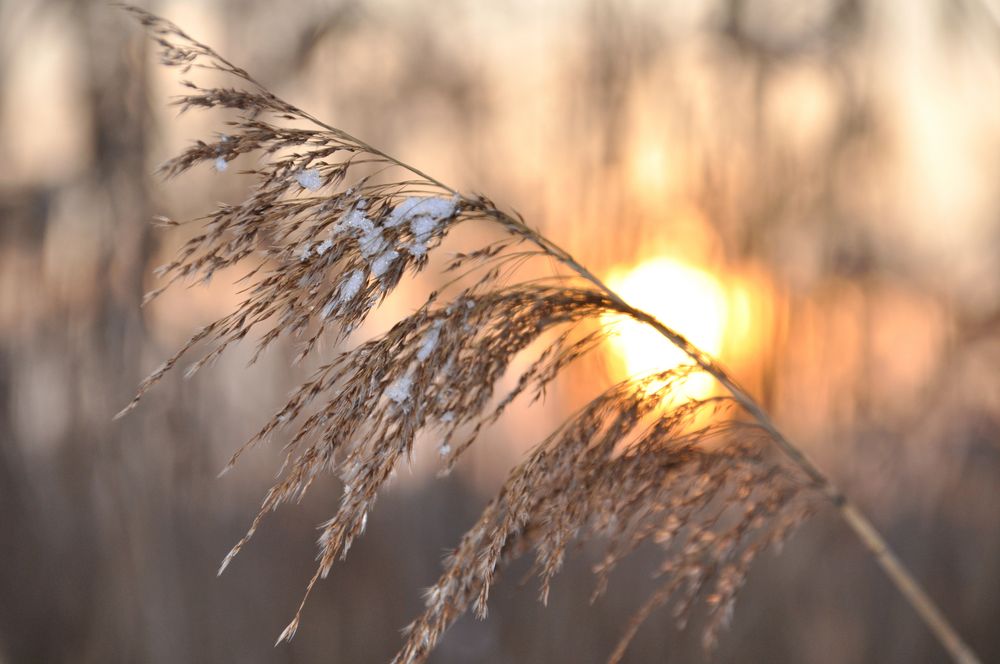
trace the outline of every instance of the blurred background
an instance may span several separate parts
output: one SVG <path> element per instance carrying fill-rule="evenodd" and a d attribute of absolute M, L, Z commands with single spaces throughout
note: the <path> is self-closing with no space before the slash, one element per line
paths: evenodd
<path fill-rule="evenodd" d="M 162 1 L 141 3 L 211 45 L 287 100 L 458 187 L 516 209 L 631 299 L 714 352 L 871 517 L 984 661 L 1000 661 L 1000 60 L 997 0 L 626 0 L 364 1 Z M 237 298 L 233 279 L 173 291 L 143 310 L 139 299 L 181 238 L 150 226 L 154 213 L 182 219 L 243 198 L 247 180 L 203 167 L 166 184 L 151 176 L 157 165 L 197 137 L 222 128 L 219 116 L 177 116 L 166 104 L 177 90 L 172 73 L 158 69 L 143 30 L 102 0 L 0 0 L 0 662 L 387 662 L 400 644 L 399 631 L 421 609 L 420 589 L 436 580 L 441 556 L 473 521 L 512 464 L 585 398 L 620 376 L 678 361 L 663 342 L 624 326 L 604 354 L 575 369 L 574 390 L 564 384 L 540 407 L 518 410 L 491 431 L 453 477 L 436 479 L 426 459 L 382 497 L 364 538 L 313 595 L 294 643 L 272 648 L 314 569 L 316 526 L 333 514 L 340 488 L 330 478 L 300 505 L 279 510 L 221 579 L 217 565 L 249 523 L 277 468 L 275 449 L 255 451 L 234 473 L 215 479 L 229 454 L 260 425 L 305 373 L 289 367 L 290 342 L 247 369 L 248 348 L 236 349 L 192 380 L 170 375 L 127 419 L 111 421 L 141 379 L 204 323 L 228 311 Z M 945 654 L 831 511 L 823 510 L 783 548 L 759 560 L 712 662 L 941 662 Z M 652 558 L 645 551 L 613 578 L 608 596 L 591 606 L 593 546 L 584 545 L 559 576 L 546 609 L 518 564 L 496 586 L 486 622 L 463 618 L 445 637 L 432 662 L 603 662 L 649 586 Z M 703 662 L 697 622 L 682 632 L 662 610 L 641 629 L 626 662 Z M 372 321 L 377 328 L 418 304 L 405 291 Z"/>

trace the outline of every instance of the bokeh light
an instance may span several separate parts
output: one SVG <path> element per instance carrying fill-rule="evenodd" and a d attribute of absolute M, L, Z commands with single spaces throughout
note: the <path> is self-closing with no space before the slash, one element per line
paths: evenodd
<path fill-rule="evenodd" d="M 630 269 L 616 269 L 609 274 L 606 284 L 635 306 L 652 314 L 665 324 L 686 337 L 702 350 L 716 356 L 722 351 L 729 310 L 727 294 L 720 282 L 709 272 L 672 258 L 656 257 L 642 262 Z M 691 361 L 686 354 L 650 327 L 621 316 L 608 316 L 605 321 L 617 330 L 609 345 L 628 376 L 637 376 L 665 370 Z M 714 378 L 700 373 L 686 378 L 680 388 L 684 396 L 698 398 L 709 396 L 713 391 Z"/>

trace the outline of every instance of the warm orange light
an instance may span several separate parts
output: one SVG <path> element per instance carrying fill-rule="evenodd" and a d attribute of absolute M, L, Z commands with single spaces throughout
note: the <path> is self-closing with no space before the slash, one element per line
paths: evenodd
<path fill-rule="evenodd" d="M 651 314 L 667 325 L 680 333 L 705 352 L 717 356 L 722 350 L 728 315 L 728 298 L 719 281 L 707 272 L 670 258 L 653 258 L 629 270 L 614 271 L 608 276 L 607 285 L 631 304 Z M 607 322 L 613 324 L 618 333 L 610 339 L 610 345 L 629 375 L 640 375 L 668 369 L 691 361 L 686 355 L 653 329 L 634 321 L 616 316 Z M 711 395 L 714 389 L 713 379 L 706 374 L 696 374 L 685 380 L 680 389 L 686 398 L 701 398 Z"/>

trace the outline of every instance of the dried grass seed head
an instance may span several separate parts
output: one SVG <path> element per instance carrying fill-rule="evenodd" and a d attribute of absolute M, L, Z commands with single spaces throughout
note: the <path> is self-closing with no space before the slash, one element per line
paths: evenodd
<path fill-rule="evenodd" d="M 605 331 L 592 325 L 608 312 L 636 315 L 618 299 L 581 279 L 518 280 L 523 263 L 542 257 L 586 274 L 564 251 L 483 196 L 463 196 L 438 181 L 277 98 L 247 74 L 170 23 L 138 9 L 129 8 L 157 39 L 162 63 L 186 74 L 203 68 L 231 76 L 235 87 L 201 87 L 190 81 L 176 103 L 180 109 L 225 109 L 237 115 L 214 140 L 198 142 L 160 168 L 170 178 L 206 161 L 220 171 L 243 154 L 262 158 L 248 173 L 256 180 L 246 199 L 194 221 L 203 226 L 158 273 L 166 284 L 209 278 L 220 269 L 246 265 L 244 298 L 234 311 L 205 327 L 143 382 L 126 412 L 185 354 L 202 343 L 210 349 L 191 366 L 193 372 L 254 332 L 259 353 L 283 334 L 301 339 L 297 360 L 313 354 L 322 335 L 341 343 L 404 278 L 427 267 L 428 256 L 455 225 L 479 220 L 499 227 L 508 237 L 455 257 L 446 270 L 465 288 L 449 299 L 434 293 L 422 307 L 381 336 L 335 356 L 305 381 L 231 460 L 284 427 L 290 432 L 281 476 L 267 493 L 247 533 L 224 560 L 223 570 L 253 535 L 265 515 L 284 502 L 299 500 L 322 473 L 338 477 L 345 487 L 337 513 L 320 527 L 318 567 L 305 596 L 362 533 L 379 491 L 410 454 L 419 431 L 432 427 L 441 433 L 444 470 L 449 468 L 521 393 L 537 399 L 564 368 L 600 344 Z M 605 589 L 610 571 L 642 542 L 654 542 L 663 548 L 662 582 L 628 629 L 624 643 L 653 608 L 673 599 L 680 620 L 700 596 L 705 598 L 713 617 L 704 636 L 711 642 L 727 616 L 750 561 L 762 548 L 784 536 L 808 512 L 801 479 L 761 451 L 759 431 L 718 419 L 699 429 L 694 424 L 702 412 L 720 408 L 719 400 L 688 402 L 663 413 L 664 397 L 687 368 L 612 386 L 531 451 L 445 562 L 442 578 L 426 593 L 426 611 L 409 628 L 396 662 L 423 662 L 445 629 L 467 609 L 485 616 L 489 592 L 504 561 L 533 550 L 543 600 L 572 540 L 605 537 L 609 548 L 596 569 L 598 595 Z M 554 341 L 538 353 L 507 395 L 493 397 L 512 360 L 546 334 Z M 278 640 L 294 636 L 302 606 Z"/>

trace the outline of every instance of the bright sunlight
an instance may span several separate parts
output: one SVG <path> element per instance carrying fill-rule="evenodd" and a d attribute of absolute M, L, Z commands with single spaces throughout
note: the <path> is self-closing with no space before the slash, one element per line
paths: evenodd
<path fill-rule="evenodd" d="M 716 357 L 722 349 L 728 313 L 727 296 L 720 282 L 707 272 L 670 258 L 659 257 L 645 261 L 630 269 L 612 271 L 607 278 L 607 285 L 632 305 L 651 314 L 686 337 L 696 346 Z M 653 329 L 624 317 L 616 316 L 610 320 L 618 332 L 610 340 L 611 347 L 628 375 L 647 374 L 690 362 L 686 355 Z M 684 381 L 682 388 L 688 398 L 702 398 L 710 395 L 714 388 L 713 379 L 705 374 L 697 374 Z"/>

